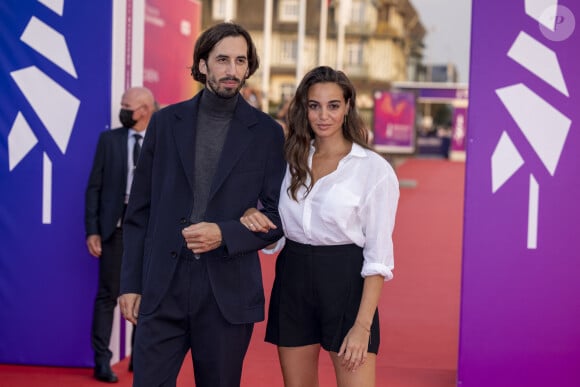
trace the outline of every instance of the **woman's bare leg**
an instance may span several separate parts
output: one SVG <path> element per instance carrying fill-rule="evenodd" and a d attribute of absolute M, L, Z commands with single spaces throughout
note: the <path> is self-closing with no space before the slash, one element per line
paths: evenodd
<path fill-rule="evenodd" d="M 279 356 L 285 387 L 319 387 L 318 374 L 318 364 L 320 348 L 319 344 L 297 347 L 278 347 Z"/>
<path fill-rule="evenodd" d="M 339 358 L 337 352 L 329 352 L 331 358 L 333 363 L 337 380 L 337 387 L 375 387 L 376 377 L 376 355 L 372 353 L 368 353 L 366 359 L 362 365 L 353 371 L 348 371 L 342 364 L 342 358 Z"/>

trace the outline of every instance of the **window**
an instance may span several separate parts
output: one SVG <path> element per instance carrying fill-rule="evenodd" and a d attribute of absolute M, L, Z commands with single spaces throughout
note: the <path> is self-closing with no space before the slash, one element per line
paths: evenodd
<path fill-rule="evenodd" d="M 351 4 L 350 15 L 350 23 L 355 24 L 364 24 L 365 22 L 365 2 L 360 0 L 353 0 Z"/>
<path fill-rule="evenodd" d="M 296 85 L 289 83 L 284 83 L 282 84 L 281 85 L 281 95 L 282 93 L 281 100 L 284 101 L 291 99 L 294 96 Z"/>
<path fill-rule="evenodd" d="M 230 20 L 235 18 L 236 10 L 236 0 L 213 0 L 212 5 L 212 18 L 215 20 L 226 20 L 226 19 Z"/>
<path fill-rule="evenodd" d="M 358 43 L 351 43 L 347 45 L 346 50 L 347 57 L 346 58 L 346 64 L 349 65 L 360 66 L 363 62 L 363 48 L 362 44 Z"/>
<path fill-rule="evenodd" d="M 280 0 L 279 4 L 278 13 L 278 17 L 281 22 L 298 22 L 299 18 L 299 0 Z"/>
<path fill-rule="evenodd" d="M 281 58 L 281 62 L 285 64 L 295 64 L 297 59 L 297 41 L 288 39 L 289 40 L 283 40 L 282 43 Z"/>

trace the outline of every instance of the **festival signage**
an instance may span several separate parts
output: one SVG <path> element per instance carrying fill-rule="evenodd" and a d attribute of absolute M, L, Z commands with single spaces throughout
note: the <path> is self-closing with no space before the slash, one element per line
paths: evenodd
<path fill-rule="evenodd" d="M 374 94 L 374 121 L 373 141 L 375 149 L 380 152 L 384 152 L 394 154 L 400 153 L 405 154 L 413 153 L 415 148 L 415 95 L 409 92 L 377 91 Z"/>
<path fill-rule="evenodd" d="M 438 87 L 433 86 L 429 87 L 423 87 L 418 90 L 418 97 L 422 100 L 440 101 L 461 100 L 467 100 L 468 96 L 468 92 L 466 87 Z"/>
<path fill-rule="evenodd" d="M 144 85 L 152 91 L 161 106 L 192 98 L 198 84 L 190 75 L 193 62 L 193 48 L 201 27 L 201 2 L 186 0 L 175 0 L 169 2 L 165 0 L 146 0 L 144 35 L 144 71 L 143 75 Z"/>
<path fill-rule="evenodd" d="M 580 74 L 578 70 L 580 38 L 576 20 L 580 14 L 580 2 L 573 0 L 508 2 L 500 0 L 474 0 L 473 5 L 471 76 L 469 86 L 469 127 L 466 140 L 466 182 L 460 346 L 458 372 L 458 387 L 514 386 L 539 387 L 551 386 L 571 387 L 580 385 L 580 297 L 580 255 L 578 217 L 580 213 L 578 167 L 580 163 Z"/>
<path fill-rule="evenodd" d="M 85 244 L 84 217 L 84 194 L 98 135 L 109 126 L 111 101 L 110 94 L 111 64 L 112 2 L 99 0 L 72 1 L 24 0 L 4 0 L 1 5 L 0 48 L 5 55 L 0 55 L 0 97 L 2 110 L 0 124 L 0 363 L 79 366 L 91 366 L 90 328 L 97 281 L 98 261 L 89 255 Z"/>
<path fill-rule="evenodd" d="M 451 137 L 450 154 L 450 159 L 455 160 L 465 160 L 465 148 L 466 150 L 465 142 L 467 130 L 467 106 L 454 106 L 453 110 L 452 133 Z"/>

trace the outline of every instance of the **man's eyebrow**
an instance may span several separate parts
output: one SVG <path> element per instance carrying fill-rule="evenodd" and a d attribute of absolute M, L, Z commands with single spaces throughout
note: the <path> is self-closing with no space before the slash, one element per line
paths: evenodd
<path fill-rule="evenodd" d="M 342 101 L 338 99 L 333 100 L 327 101 L 327 103 L 339 103 Z M 316 100 L 308 100 L 307 103 L 315 103 L 320 104 L 320 102 Z"/>
<path fill-rule="evenodd" d="M 219 58 L 230 58 L 230 56 L 226 54 L 218 54 L 214 57 Z M 245 55 L 240 55 L 235 57 L 237 59 L 247 59 L 247 56 Z"/>

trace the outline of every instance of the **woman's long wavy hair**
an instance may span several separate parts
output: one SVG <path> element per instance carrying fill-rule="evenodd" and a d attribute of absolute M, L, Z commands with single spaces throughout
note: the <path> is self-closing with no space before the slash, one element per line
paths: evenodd
<path fill-rule="evenodd" d="M 343 134 L 346 139 L 368 149 L 368 132 L 356 108 L 356 91 L 345 73 L 326 66 L 319 66 L 308 72 L 301 81 L 290 104 L 288 112 L 288 137 L 285 143 L 285 155 L 291 175 L 291 181 L 287 193 L 297 202 L 297 192 L 301 186 L 305 186 L 307 195 L 313 186 L 312 172 L 308 164 L 308 158 L 311 140 L 316 136 L 308 121 L 308 94 L 310 87 L 318 83 L 335 83 L 342 89 L 344 99 L 348 106 L 347 114 L 342 127 Z M 306 183 L 309 176 L 310 182 Z"/>

